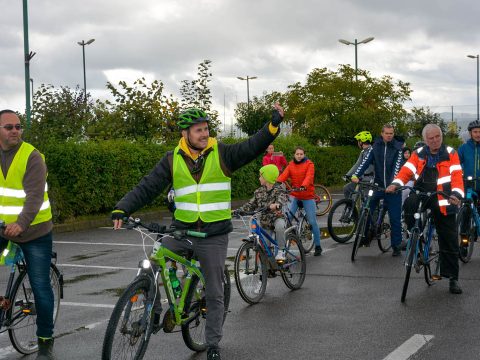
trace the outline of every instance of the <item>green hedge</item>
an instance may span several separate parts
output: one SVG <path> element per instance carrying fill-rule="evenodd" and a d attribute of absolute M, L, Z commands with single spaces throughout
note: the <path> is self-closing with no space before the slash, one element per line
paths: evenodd
<path fill-rule="evenodd" d="M 59 223 L 71 218 L 87 215 L 104 214 L 110 211 L 116 203 L 121 198 L 138 183 L 140 179 L 150 171 L 171 146 L 120 141 L 104 141 L 102 142 L 68 143 L 51 144 L 39 150 L 45 154 L 49 173 L 48 178 L 49 190 L 55 222 Z M 329 186 L 341 183 L 341 177 L 355 161 L 359 151 L 354 147 L 336 147 L 320 148 L 307 143 L 303 138 L 293 137 L 279 137 L 274 143 L 277 150 L 283 150 L 288 161 L 292 159 L 294 146 L 301 145 L 306 149 L 307 155 L 315 164 L 316 172 L 316 181 Z M 232 198 L 249 198 L 259 185 L 258 170 L 261 166 L 262 156 L 235 172 L 232 181 Z M 155 199 L 154 205 L 162 205 L 162 198 Z M 231 138 L 224 142 L 234 142 Z"/>

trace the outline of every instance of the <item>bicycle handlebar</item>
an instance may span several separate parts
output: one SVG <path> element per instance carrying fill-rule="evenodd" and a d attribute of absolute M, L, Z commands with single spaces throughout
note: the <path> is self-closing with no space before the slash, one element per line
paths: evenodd
<path fill-rule="evenodd" d="M 130 217 L 125 219 L 126 228 L 130 230 L 135 228 L 142 227 L 149 231 L 149 232 L 166 235 L 169 234 L 173 234 L 175 238 L 189 236 L 200 238 L 205 238 L 209 235 L 207 233 L 190 230 L 180 230 L 174 227 L 170 227 L 168 228 L 164 225 L 162 225 L 157 223 L 143 224 L 139 218 L 134 218 Z"/>
<path fill-rule="evenodd" d="M 411 192 L 413 192 L 419 196 L 426 198 L 429 198 L 435 195 L 439 194 L 447 198 L 447 199 L 451 197 L 453 195 L 448 194 L 443 191 L 423 192 L 410 186 L 401 186 L 395 190 L 395 192 L 399 192 L 404 190 L 408 190 Z"/>

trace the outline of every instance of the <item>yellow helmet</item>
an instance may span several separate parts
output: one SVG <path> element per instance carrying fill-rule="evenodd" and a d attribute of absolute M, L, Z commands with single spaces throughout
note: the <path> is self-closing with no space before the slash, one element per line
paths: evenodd
<path fill-rule="evenodd" d="M 354 137 L 355 139 L 364 143 L 366 142 L 370 142 L 371 143 L 373 139 L 371 133 L 368 131 L 363 131 L 361 132 L 360 132 Z"/>

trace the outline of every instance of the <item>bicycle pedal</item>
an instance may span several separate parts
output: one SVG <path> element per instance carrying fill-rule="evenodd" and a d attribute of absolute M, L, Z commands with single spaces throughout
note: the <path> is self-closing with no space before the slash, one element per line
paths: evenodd
<path fill-rule="evenodd" d="M 165 333 L 171 333 L 175 327 L 175 320 L 172 311 L 168 310 L 170 311 L 166 311 L 162 322 L 161 327 Z"/>

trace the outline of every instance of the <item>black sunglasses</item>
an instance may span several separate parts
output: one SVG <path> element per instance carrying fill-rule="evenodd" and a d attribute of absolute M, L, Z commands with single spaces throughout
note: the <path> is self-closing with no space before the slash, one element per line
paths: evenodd
<path fill-rule="evenodd" d="M 7 130 L 8 131 L 14 130 L 12 129 L 14 128 L 19 131 L 22 130 L 22 125 L 20 124 L 14 124 L 16 125 L 11 124 L 7 124 L 5 125 L 0 125 L 0 128 L 3 128 Z"/>

